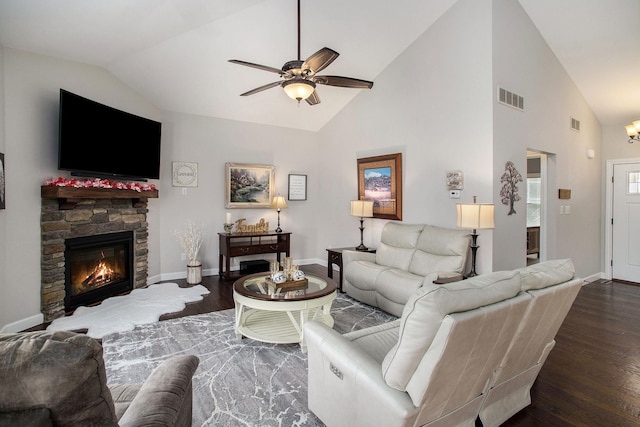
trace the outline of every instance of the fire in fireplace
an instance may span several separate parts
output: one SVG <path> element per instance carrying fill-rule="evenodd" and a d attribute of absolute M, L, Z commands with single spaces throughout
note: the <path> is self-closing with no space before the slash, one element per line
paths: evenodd
<path fill-rule="evenodd" d="M 88 305 L 99 302 L 108 297 L 122 293 L 133 289 L 133 231 L 114 233 L 67 239 L 65 243 L 65 311 L 69 312 L 82 305 Z"/>

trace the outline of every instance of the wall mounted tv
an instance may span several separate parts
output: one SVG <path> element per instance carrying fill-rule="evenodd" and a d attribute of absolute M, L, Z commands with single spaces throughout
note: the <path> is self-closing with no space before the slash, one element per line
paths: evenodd
<path fill-rule="evenodd" d="M 71 171 L 71 175 L 104 178 L 115 178 L 145 181 L 149 179 L 159 179 L 160 161 L 161 123 L 116 109 L 85 98 L 60 88 L 58 169 Z"/>

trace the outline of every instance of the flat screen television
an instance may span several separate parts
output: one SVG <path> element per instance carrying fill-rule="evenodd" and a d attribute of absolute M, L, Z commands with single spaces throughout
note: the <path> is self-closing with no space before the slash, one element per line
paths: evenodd
<path fill-rule="evenodd" d="M 160 163 L 161 123 L 116 109 L 88 99 L 60 88 L 58 169 L 70 171 L 75 176 L 138 180 L 159 179 Z"/>

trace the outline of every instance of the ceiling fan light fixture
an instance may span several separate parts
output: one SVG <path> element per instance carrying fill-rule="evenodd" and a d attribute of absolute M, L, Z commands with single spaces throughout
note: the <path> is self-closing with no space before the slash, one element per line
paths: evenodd
<path fill-rule="evenodd" d="M 293 79 L 291 80 L 285 81 L 282 85 L 285 92 L 289 97 L 299 102 L 302 100 L 306 100 L 314 91 L 316 86 L 314 82 L 309 80 L 301 79 Z"/>

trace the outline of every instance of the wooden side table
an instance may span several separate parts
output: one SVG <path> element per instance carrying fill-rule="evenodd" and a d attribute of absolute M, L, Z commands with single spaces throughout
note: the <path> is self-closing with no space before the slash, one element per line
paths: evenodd
<path fill-rule="evenodd" d="M 328 253 L 327 268 L 327 274 L 329 278 L 333 278 L 333 264 L 337 265 L 340 269 L 339 273 L 338 290 L 342 292 L 343 273 L 342 258 L 342 252 L 345 250 L 355 250 L 355 247 L 345 247 L 341 248 L 332 248 L 326 249 Z M 368 249 L 365 251 L 360 252 L 376 253 L 376 249 Z"/>

